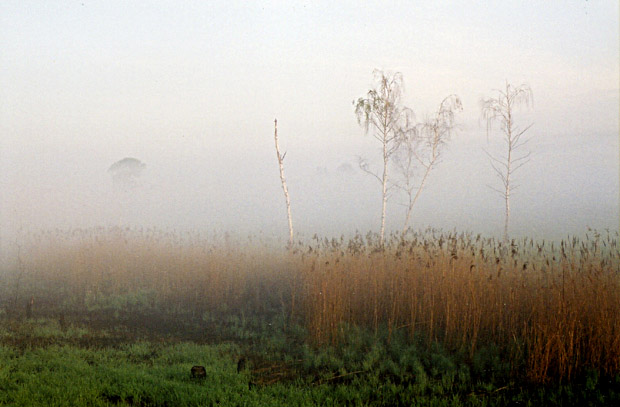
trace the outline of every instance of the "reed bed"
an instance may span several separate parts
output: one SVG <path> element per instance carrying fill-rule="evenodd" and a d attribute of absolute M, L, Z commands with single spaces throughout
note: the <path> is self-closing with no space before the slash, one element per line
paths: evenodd
<path fill-rule="evenodd" d="M 315 237 L 308 242 L 299 242 L 289 251 L 268 247 L 255 239 L 239 242 L 226 236 L 208 237 L 190 233 L 112 228 L 43 233 L 27 237 L 17 268 L 5 276 L 2 292 L 6 314 L 14 313 L 30 297 L 49 309 L 86 311 L 113 298 L 125 298 L 121 305 L 131 311 L 146 307 L 158 312 L 218 316 L 234 313 L 254 316 L 277 315 L 288 324 L 305 325 L 309 342 L 317 346 L 337 343 L 345 339 L 346 327 L 353 325 L 376 331 L 387 329 L 388 336 L 405 329 L 412 341 L 421 338 L 428 344 L 439 342 L 448 349 L 471 356 L 488 345 L 498 347 L 516 372 L 537 383 L 575 380 L 590 371 L 609 376 L 620 375 L 620 256 L 618 252 L 618 234 L 591 232 L 583 239 L 572 238 L 556 243 L 524 239 L 507 244 L 478 236 L 429 230 L 403 238 L 393 235 L 381 249 L 374 234 L 329 240 Z"/>
<path fill-rule="evenodd" d="M 322 243 L 320 250 L 312 249 L 302 268 L 305 298 L 304 308 L 306 321 L 314 341 L 320 344 L 340 341 L 343 327 L 353 323 L 377 330 L 384 326 L 390 331 L 407 329 L 412 339 L 417 332 L 426 337 L 428 343 L 439 342 L 456 351 L 467 351 L 472 358 L 478 348 L 492 344 L 500 347 L 515 369 L 524 368 L 530 380 L 540 382 L 556 379 L 569 381 L 590 369 L 609 375 L 620 373 L 620 264 L 616 236 L 602 236 L 595 232 L 582 241 L 575 238 L 558 243 L 535 242 L 528 239 L 506 245 L 494 240 L 463 234 L 441 234 L 431 230 L 405 241 L 394 236 L 384 250 L 377 250 L 373 240 L 360 238 L 346 247 L 335 241 Z"/>
<path fill-rule="evenodd" d="M 141 306 L 150 306 L 165 312 L 189 313 L 200 316 L 204 311 L 217 315 L 232 310 L 242 310 L 260 314 L 271 308 L 273 297 L 263 298 L 263 293 L 291 294 L 286 285 L 293 275 L 289 272 L 288 259 L 258 243 L 240 246 L 225 235 L 206 238 L 197 233 L 177 234 L 173 232 L 154 229 L 143 230 L 112 228 L 107 229 L 46 233 L 30 236 L 13 281 L 21 280 L 20 297 L 27 300 L 32 292 L 39 304 L 50 304 L 77 311 L 87 310 L 111 298 L 134 297 L 133 303 L 139 300 Z M 13 297 L 10 292 L 5 298 Z"/>

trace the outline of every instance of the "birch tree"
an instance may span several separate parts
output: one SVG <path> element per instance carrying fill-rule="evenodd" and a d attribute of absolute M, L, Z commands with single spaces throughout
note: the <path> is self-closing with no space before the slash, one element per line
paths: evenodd
<path fill-rule="evenodd" d="M 288 224 L 289 230 L 289 238 L 288 247 L 291 248 L 293 244 L 294 235 L 293 228 L 293 224 L 292 220 L 290 198 L 284 174 L 284 168 L 283 163 L 286 153 L 282 154 L 280 152 L 278 139 L 277 126 L 277 118 L 274 121 L 274 133 L 275 145 L 279 167 L 279 170 L 282 187 L 284 194 L 286 203 Z"/>
<path fill-rule="evenodd" d="M 373 73 L 376 84 L 375 88 L 369 90 L 365 97 L 361 97 L 353 102 L 358 122 L 364 129 L 366 134 L 370 133 L 382 146 L 382 172 L 378 174 L 370 170 L 368 162 L 360 158 L 360 168 L 375 178 L 380 182 L 382 190 L 382 201 L 380 239 L 380 245 L 383 246 L 385 233 L 386 210 L 389 191 L 389 176 L 388 171 L 390 159 L 398 148 L 404 129 L 407 127 L 412 116 L 411 111 L 402 105 L 401 100 L 403 85 L 402 73 L 386 73 L 376 69 Z"/>
<path fill-rule="evenodd" d="M 521 152 L 522 148 L 527 141 L 522 138 L 523 134 L 532 127 L 533 123 L 522 129 L 515 123 L 514 115 L 516 108 L 522 105 L 528 107 L 533 100 L 532 88 L 525 84 L 515 87 L 506 82 L 505 90 L 496 90 L 496 96 L 488 99 L 481 99 L 480 103 L 483 118 L 487 124 L 487 138 L 495 123 L 499 124 L 501 136 L 506 144 L 506 156 L 493 155 L 486 151 L 492 168 L 501 183 L 501 188 L 490 187 L 501 195 L 505 205 L 505 213 L 503 237 L 504 242 L 508 242 L 508 234 L 511 209 L 510 204 L 511 195 L 517 186 L 513 184 L 513 177 L 515 172 L 529 161 L 530 152 Z"/>
<path fill-rule="evenodd" d="M 407 195 L 408 199 L 405 219 L 401 235 L 405 235 L 408 229 L 413 209 L 427 182 L 430 173 L 440 161 L 442 151 L 445 143 L 449 141 L 452 132 L 455 126 L 455 113 L 462 110 L 462 104 L 460 98 L 456 95 L 448 95 L 441 103 L 437 112 L 422 123 L 403 132 L 402 140 L 394 161 L 401 180 L 395 185 Z M 415 172 L 419 167 L 422 171 L 421 181 L 416 182 L 414 178 Z"/>

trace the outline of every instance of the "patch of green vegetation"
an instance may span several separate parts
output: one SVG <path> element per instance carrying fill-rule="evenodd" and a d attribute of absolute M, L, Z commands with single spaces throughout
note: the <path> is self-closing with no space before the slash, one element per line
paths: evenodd
<path fill-rule="evenodd" d="M 405 332 L 381 330 L 374 332 L 355 326 L 341 327 L 342 339 L 337 345 L 316 347 L 303 340 L 306 334 L 300 326 L 287 326 L 281 318 L 270 322 L 240 317 L 221 320 L 221 326 L 232 336 L 235 332 L 241 339 L 214 344 L 201 344 L 154 337 L 146 340 L 127 337 L 121 342 L 107 342 L 114 332 L 96 332 L 79 325 L 61 329 L 56 320 L 40 319 L 2 324 L 0 335 L 0 405 L 25 406 L 64 406 L 68 405 L 127 406 L 291 405 L 296 406 L 326 405 L 379 406 L 443 406 L 564 405 L 577 403 L 592 406 L 613 404 L 620 401 L 620 377 L 602 379 L 594 370 L 580 383 L 561 386 L 529 386 L 517 383 L 508 366 L 503 363 L 500 350 L 492 347 L 483 348 L 470 358 L 463 353 L 453 352 L 436 343 L 428 343 L 421 337 L 411 342 Z M 206 366 L 206 379 L 192 378 L 190 372 L 193 365 Z M 27 334 L 31 341 L 29 346 L 16 346 Z M 97 343 L 86 346 L 80 341 L 85 335 Z"/>
<path fill-rule="evenodd" d="M 140 289 L 119 294 L 106 295 L 91 293 L 85 296 L 85 304 L 87 311 L 109 311 L 116 312 L 117 316 L 119 312 L 136 310 L 147 311 L 153 309 L 156 303 L 156 293 L 152 290 L 147 290 Z"/>

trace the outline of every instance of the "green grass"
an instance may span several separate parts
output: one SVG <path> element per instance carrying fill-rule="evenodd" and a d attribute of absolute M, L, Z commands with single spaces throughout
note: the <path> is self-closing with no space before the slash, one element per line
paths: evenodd
<path fill-rule="evenodd" d="M 310 397 L 304 388 L 291 385 L 280 385 L 250 389 L 248 385 L 250 377 L 247 373 L 237 373 L 235 356 L 239 351 L 237 346 L 229 344 L 213 345 L 199 345 L 188 343 L 164 345 L 154 343 L 142 342 L 123 346 L 117 349 L 83 349 L 68 345 L 31 349 L 20 352 L 8 347 L 0 347 L 0 403 L 4 405 L 27 406 L 57 406 L 80 405 L 104 406 L 113 405 L 174 406 L 243 405 L 312 405 L 313 398 L 320 402 L 325 399 L 325 392 L 314 388 Z M 207 373 L 206 379 L 190 378 L 190 368 L 196 364 L 205 365 Z"/>
<path fill-rule="evenodd" d="M 303 328 L 285 329 L 275 321 L 267 324 L 235 320 L 227 325 L 242 338 L 253 337 L 251 341 L 243 340 L 212 344 L 201 344 L 154 336 L 146 340 L 124 336 L 124 330 L 97 331 L 74 325 L 62 330 L 56 320 L 42 319 L 20 322 L 4 320 L 0 332 L 0 405 L 17 406 L 209 406 L 280 406 L 342 405 L 405 406 L 467 406 L 608 405 L 620 402 L 620 377 L 606 383 L 594 373 L 583 383 L 551 387 L 531 386 L 515 383 L 510 375 L 510 367 L 502 364 L 500 350 L 493 348 L 483 349 L 470 360 L 467 355 L 449 352 L 437 343 L 428 344 L 422 339 L 411 342 L 405 333 L 388 334 L 387 329 L 376 333 L 356 327 L 343 327 L 344 340 L 337 345 L 315 348 L 299 340 L 303 335 Z M 192 365 L 204 365 L 208 374 L 205 379 L 192 379 L 190 372 Z M 247 368 L 238 373 L 237 362 L 241 356 L 248 359 Z"/>

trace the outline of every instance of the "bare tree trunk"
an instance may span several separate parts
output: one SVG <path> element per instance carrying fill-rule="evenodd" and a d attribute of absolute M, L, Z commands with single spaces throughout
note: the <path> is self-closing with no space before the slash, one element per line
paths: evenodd
<path fill-rule="evenodd" d="M 511 162 L 512 144 L 513 143 L 509 142 L 507 165 L 506 179 L 505 184 L 505 221 L 503 239 L 506 244 L 508 241 L 509 219 L 510 217 L 510 184 L 511 166 Z M 510 133 L 510 127 L 509 129 L 509 134 L 508 138 L 511 139 Z"/>
<path fill-rule="evenodd" d="M 508 241 L 508 235 L 510 211 L 510 182 L 511 176 L 512 154 L 513 145 L 512 128 L 513 125 L 512 120 L 512 109 L 511 102 L 507 97 L 507 124 L 506 129 L 507 133 L 508 149 L 506 166 L 505 189 L 505 217 L 504 234 L 503 239 L 506 244 Z M 506 94 L 508 95 L 510 90 L 507 82 L 506 87 Z"/>
<path fill-rule="evenodd" d="M 463 109 L 460 99 L 457 95 L 448 95 L 441 103 L 435 117 L 411 130 L 415 130 L 403 138 L 400 146 L 405 155 L 405 164 L 397 163 L 404 177 L 405 186 L 398 187 L 406 192 L 409 200 L 404 224 L 402 229 L 401 236 L 403 240 L 409 227 L 412 211 L 426 184 L 429 174 L 439 162 L 442 146 L 449 138 L 454 125 L 454 113 Z M 415 188 L 410 180 L 414 177 L 411 170 L 413 158 L 425 169 L 423 176 L 415 194 L 413 192 Z M 418 149 L 422 142 L 424 147 L 430 147 L 420 153 Z M 427 139 L 426 135 L 431 135 Z"/>
<path fill-rule="evenodd" d="M 385 226 L 386 214 L 387 200 L 388 168 L 388 162 L 389 160 L 387 148 L 387 144 L 385 141 L 383 144 L 383 165 L 382 188 L 382 213 L 381 220 L 380 241 L 380 245 L 382 248 L 384 244 Z"/>
<path fill-rule="evenodd" d="M 292 247 L 293 243 L 294 236 L 292 218 L 291 211 L 290 198 L 284 174 L 283 160 L 286 153 L 283 155 L 280 153 L 278 140 L 277 127 L 277 118 L 274 121 L 274 133 L 275 145 L 279 167 L 281 181 L 283 190 L 285 197 L 286 202 L 287 212 L 289 231 L 289 240 L 288 244 L 289 248 Z"/>
<path fill-rule="evenodd" d="M 518 186 L 511 184 L 514 172 L 528 162 L 530 153 L 524 154 L 518 154 L 517 150 L 525 144 L 521 137 L 533 124 L 533 123 L 521 130 L 513 123 L 513 108 L 522 103 L 529 104 L 532 99 L 532 93 L 529 86 L 523 84 L 514 89 L 507 81 L 505 93 L 499 90 L 497 98 L 482 99 L 481 104 L 483 117 L 487 120 L 487 137 L 493 122 L 497 121 L 501 122 L 501 127 L 507 147 L 507 155 L 505 160 L 487 153 L 490 159 L 491 165 L 496 174 L 503 184 L 503 190 L 492 188 L 496 192 L 500 193 L 505 202 L 505 214 L 503 240 L 507 244 L 509 239 L 510 203 L 511 192 Z"/>
<path fill-rule="evenodd" d="M 510 219 L 510 188 L 508 184 L 506 188 L 505 209 L 505 219 L 504 232 L 503 239 L 506 244 L 508 241 L 509 217 Z"/>
<path fill-rule="evenodd" d="M 404 237 L 408 229 L 411 215 L 413 208 L 421 193 L 425 185 L 428 176 L 433 166 L 432 162 L 430 165 L 426 167 L 425 173 L 418 189 L 412 200 L 410 194 L 410 200 L 406 215 L 404 226 L 402 231 L 401 236 Z"/>
<path fill-rule="evenodd" d="M 404 237 L 408 228 L 410 217 L 412 210 L 424 187 L 428 176 L 433 167 L 434 164 L 437 159 L 437 144 L 440 140 L 439 135 L 436 130 L 434 134 L 434 139 L 431 156 L 431 159 L 428 165 L 424 165 L 426 169 L 422 180 L 413 200 L 410 200 L 409 207 L 406 215 L 405 224 L 403 228 L 402 235 Z"/>

